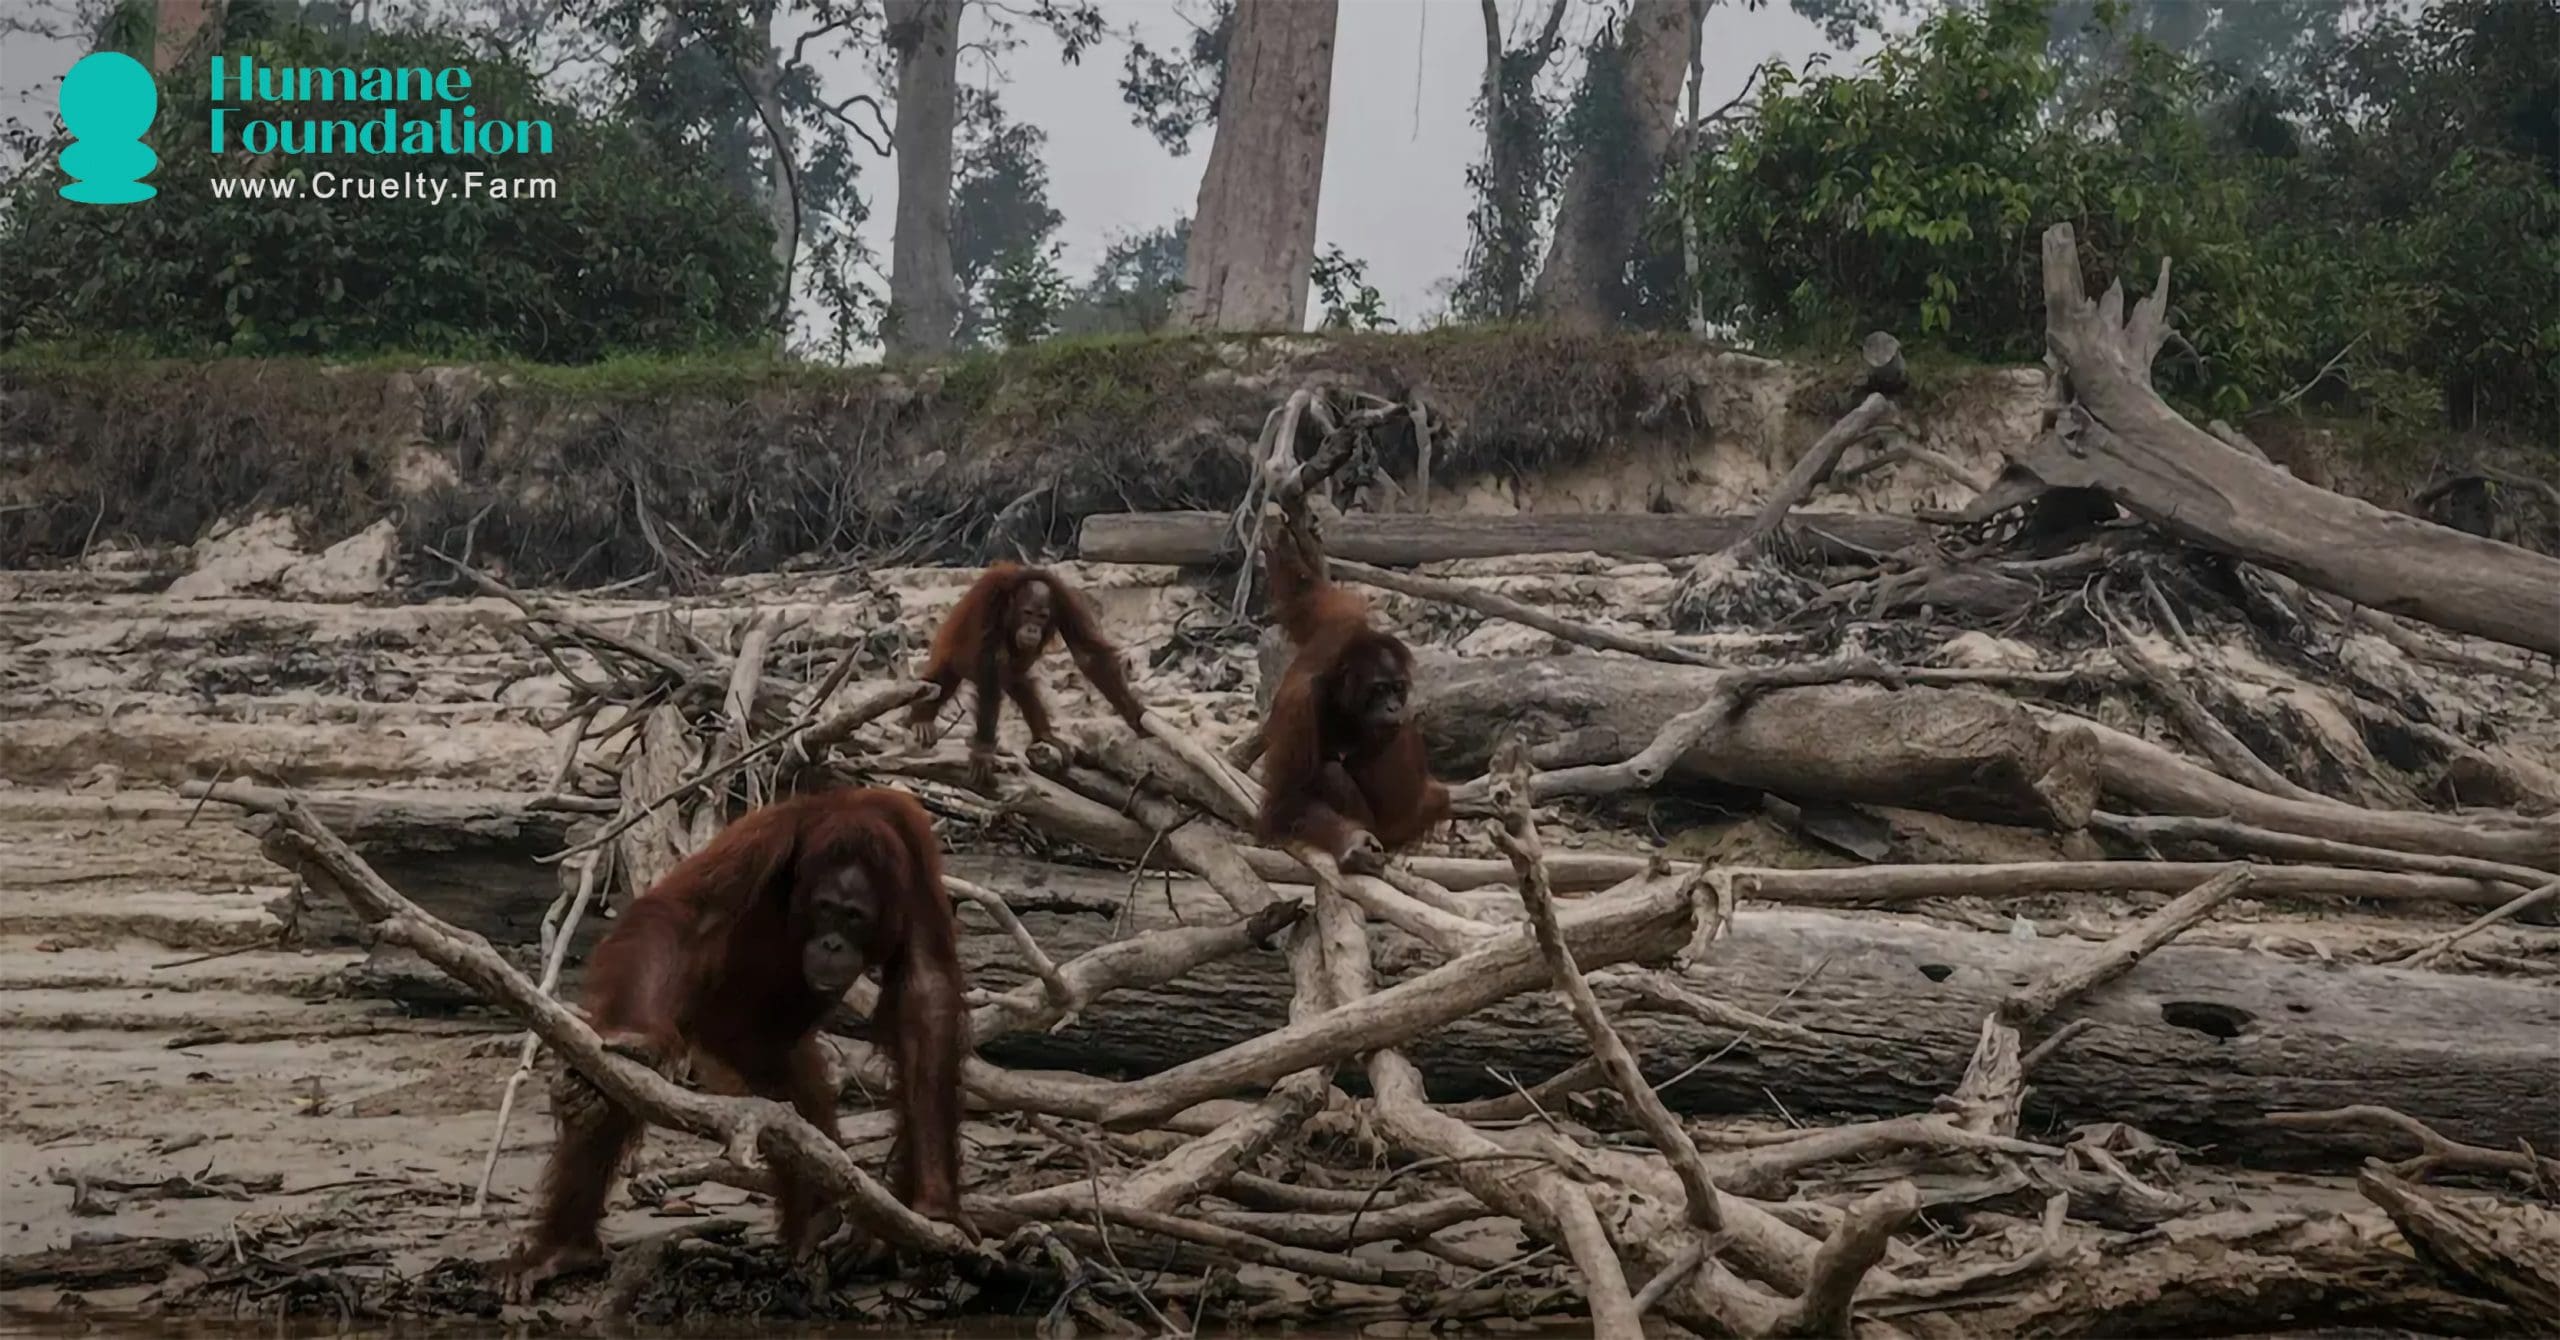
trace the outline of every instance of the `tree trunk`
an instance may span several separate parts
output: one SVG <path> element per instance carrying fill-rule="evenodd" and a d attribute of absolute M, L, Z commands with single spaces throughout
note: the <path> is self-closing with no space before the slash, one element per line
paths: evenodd
<path fill-rule="evenodd" d="M 2150 362 L 2168 336 L 2166 263 L 2155 288 L 2126 318 L 2121 282 L 2094 303 L 2086 296 L 2072 229 L 2063 223 L 2045 234 L 2043 262 L 2049 345 L 2067 370 L 2077 421 L 2043 437 L 2012 466 L 2045 487 L 2097 489 L 2167 534 L 2257 564 L 2364 606 L 2560 657 L 2560 560 L 2456 530 L 2316 487 L 2218 440 L 2171 408 L 2151 386 Z"/>
<path fill-rule="evenodd" d="M 1703 35 L 1709 0 L 1691 0 L 1692 14 L 1686 82 L 1685 135 L 1683 142 L 1686 152 L 1693 156 L 1698 152 L 1698 138 L 1702 133 Z M 1707 321 L 1700 297 L 1701 261 L 1696 230 L 1684 220 L 1680 226 L 1684 285 L 1682 303 L 1691 335 L 1703 338 L 1707 333 Z"/>
<path fill-rule="evenodd" d="M 1623 135 L 1603 134 L 1579 148 L 1568 177 L 1550 250 L 1535 287 L 1534 306 L 1541 317 L 1577 329 L 1603 329 L 1612 322 L 1612 298 L 1637 237 L 1676 124 L 1696 12 L 1691 0 L 1635 0 L 1619 37 L 1617 90 L 1626 125 Z"/>
<path fill-rule="evenodd" d="M 1188 250 L 1180 323 L 1193 329 L 1298 331 L 1305 323 L 1329 113 L 1338 0 L 1239 0 L 1211 154 L 1199 189 Z"/>
<path fill-rule="evenodd" d="M 895 147 L 898 180 L 891 283 L 891 323 L 885 343 L 895 355 L 932 355 L 952 349 L 958 317 L 959 293 L 950 247 L 961 0 L 887 0 L 888 40 L 897 60 Z"/>
<path fill-rule="evenodd" d="M 793 276 L 800 233 L 801 199 L 798 164 L 779 90 L 782 75 L 779 51 L 772 45 L 772 11 L 763 10 L 753 30 L 759 61 L 745 73 L 744 81 L 767 143 L 765 206 L 774 235 L 773 250 L 780 273 L 776 309 L 788 313 L 794 288 Z"/>
<path fill-rule="evenodd" d="M 577 882 L 564 866 L 540 861 L 596 830 L 603 816 L 538 809 L 519 793 L 409 791 L 405 792 L 301 792 L 299 797 L 387 880 L 437 916 L 502 944 L 537 942 L 541 918 L 554 899 Z M 341 900 L 296 888 L 280 910 L 306 945 L 357 944 L 360 929 Z M 604 923 L 591 920 L 586 940 Z"/>
<path fill-rule="evenodd" d="M 2161 747 L 2098 722 L 2040 712 L 1999 696 L 1917 687 L 1898 691 L 1844 686 L 1780 690 L 1760 698 L 1724 737 L 1713 737 L 1673 774 L 1767 789 L 1794 798 L 1866 803 L 2071 827 L 2086 817 L 2080 780 L 2093 765 L 2097 790 L 2119 809 L 2158 814 L 2227 816 L 2272 831 L 2403 851 L 2456 855 L 2541 869 L 2560 869 L 2560 818 L 2374 809 L 2330 799 L 2295 800 L 2256 791 Z M 1497 734 L 1508 722 L 1526 722 L 1544 767 L 1613 762 L 1637 753 L 1673 715 L 1705 702 L 1719 671 L 1615 656 L 1462 658 L 1427 650 L 1420 654 L 1421 722 L 1441 775 L 1467 777 L 1483 763 Z M 2037 743 L 2059 729 L 2083 739 Z"/>
<path fill-rule="evenodd" d="M 1508 119 L 1519 113 L 1506 96 L 1509 86 L 1530 91 L 1560 46 L 1566 0 L 1554 0 L 1534 40 L 1516 53 L 1503 50 L 1503 19 L 1494 0 L 1479 0 L 1486 52 L 1481 91 L 1484 107 L 1487 226 L 1478 240 L 1486 317 L 1506 321 L 1519 319 L 1526 307 L 1543 193 L 1539 180 L 1546 150 L 1536 137 L 1516 134 Z"/>
<path fill-rule="evenodd" d="M 1862 684 L 1785 689 L 1760 697 L 1673 768 L 1671 777 L 1765 790 L 1796 800 L 1917 807 L 1965 817 L 2069 831 L 2084 826 L 2098 791 L 2100 750 L 2088 731 L 2048 727 L 2011 699 L 1981 692 L 1922 687 L 1891 691 Z M 1480 772 L 1501 735 L 1523 725 L 1544 769 L 1614 762 L 1639 751 L 1670 718 L 1705 702 L 1718 671 L 1589 654 L 1539 658 L 1463 658 L 1425 650 L 1416 671 L 1424 692 L 1420 722 L 1440 775 L 1465 778 Z"/>
<path fill-rule="evenodd" d="M 1743 534 L 1753 518 L 1741 516 L 1657 513 L 1547 513 L 1507 515 L 1379 515 L 1354 512 L 1326 521 L 1325 539 L 1328 556 L 1387 566 L 1406 566 L 1453 559 L 1584 552 L 1649 559 L 1683 558 L 1719 551 Z M 1087 561 L 1188 565 L 1217 563 L 1231 558 L 1232 518 L 1223 512 L 1097 513 L 1086 518 L 1079 534 L 1078 557 Z M 1810 512 L 1793 514 L 1789 523 L 1819 552 L 1826 537 L 1845 542 L 1838 552 L 1845 558 L 1859 557 L 1858 551 L 1894 551 L 1924 539 L 1929 528 L 1912 517 L 1875 513 Z"/>
<path fill-rule="evenodd" d="M 2026 1101 L 2031 1123 L 2124 1120 L 2162 1137 L 2210 1143 L 2220 1160 L 2344 1164 L 2357 1138 L 2269 1126 L 2265 1112 L 2374 1102 L 2403 1110 L 2454 1138 L 2496 1147 L 2560 1145 L 2560 1109 L 2546 1100 L 2550 1074 L 2560 1073 L 2560 995 L 2529 982 L 2291 961 L 2243 950 L 2171 945 L 2053 1021 L 2089 1017 L 2096 1028 L 2037 1066 Z M 1771 1096 L 1795 1116 L 1924 1112 L 1963 1075 L 1985 1017 L 2019 984 L 2092 952 L 2078 939 L 2014 940 L 1879 915 L 1747 909 L 1686 979 L 1691 990 L 1816 1031 L 1820 1046 L 1755 1038 L 1665 1092 L 1682 1111 L 1772 1113 Z M 1006 1036 L 982 1049 L 998 1064 L 1126 1077 L 1149 1075 L 1253 1038 L 1284 1021 L 1292 988 L 1282 954 L 1245 953 L 1160 987 L 1112 993 L 1058 1034 Z M 1018 864 L 1020 873 L 987 872 L 1053 958 L 1063 960 L 1121 935 L 1233 916 L 1196 880 L 1148 881 L 1141 897 L 1127 898 L 1127 876 Z M 1549 992 L 1539 988 L 1425 1033 L 1409 1047 L 1437 1099 L 1456 1101 L 1511 1092 L 1502 1075 L 1530 1084 L 1584 1059 L 1589 1049 Z M 1621 1010 L 1622 1029 L 1657 1082 L 1733 1041 L 1729 1031 L 1682 1016 Z M 974 986 L 1005 991 L 1029 979 L 1009 941 L 972 907 L 962 906 L 962 952 Z M 1402 932 L 1373 926 L 1381 989 L 1437 961 Z M 1686 939 L 1686 921 L 1657 928 L 1666 949 Z M 1626 956 L 1593 954 L 1588 969 Z"/>

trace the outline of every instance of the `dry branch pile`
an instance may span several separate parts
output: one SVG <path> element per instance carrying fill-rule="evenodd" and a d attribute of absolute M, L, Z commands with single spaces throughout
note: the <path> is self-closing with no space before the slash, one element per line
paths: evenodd
<path fill-rule="evenodd" d="M 806 1171 L 925 1272 L 906 1307 L 1034 1312 L 1120 1334 L 1286 1319 L 1587 1317 L 1597 1334 L 1635 1337 L 1648 1316 L 1705 1335 L 2219 1334 L 2340 1321 L 2491 1335 L 2560 1326 L 2560 1251 L 2549 1210 L 2415 1184 L 2455 1177 L 2519 1198 L 2560 1199 L 2560 1008 L 2552 943 L 2514 925 L 2560 883 L 2560 817 L 2542 779 L 2384 701 L 2364 729 L 2423 745 L 2502 805 L 2444 810 L 2374 768 L 2312 767 L 2227 722 L 2226 691 L 2163 664 L 2199 607 L 2309 642 L 2363 627 L 2541 688 L 2560 642 L 2560 563 L 2329 496 L 2177 416 L 2148 387 L 2166 329 L 2166 279 L 2127 316 L 2120 288 L 2088 301 L 2066 227 L 2046 243 L 2056 387 L 2048 428 L 1961 518 L 1803 529 L 1789 515 L 1857 450 L 1927 463 L 1868 394 L 1752 519 L 1722 527 L 1670 596 L 1677 622 L 1722 638 L 1595 628 L 1468 582 L 1335 563 L 1338 577 L 1526 626 L 1599 655 L 1424 660 L 1425 722 L 1478 856 L 1415 856 L 1372 879 L 1247 841 L 1255 779 L 1171 721 L 1077 733 L 978 792 L 954 750 L 918 752 L 882 721 L 920 687 L 834 665 L 769 666 L 786 628 L 756 616 L 731 648 L 608 632 L 519 597 L 528 636 L 578 686 L 558 790 L 602 743 L 621 747 L 616 810 L 563 853 L 579 875 L 549 921 L 563 945 L 589 902 L 642 889 L 735 809 L 823 779 L 905 786 L 959 832 L 1168 872 L 1158 898 L 1127 875 L 1108 934 L 1069 944 L 1034 933 L 1031 883 L 955 882 L 973 928 L 973 1129 L 1002 1127 L 1026 1157 L 980 1160 L 968 1196 L 982 1244 L 906 1213 L 849 1151 L 887 1134 L 883 1112 L 849 1118 L 839 1144 L 776 1104 L 695 1094 L 623 1060 L 480 937 L 421 911 L 291 796 L 237 785 L 192 788 L 260 813 L 270 852 L 400 944 L 521 1017 L 554 1053 L 656 1124 L 712 1141 L 713 1155 L 645 1189 L 709 1180 L 760 1189 L 774 1164 Z M 1702 789 L 1753 796 L 1851 864 L 1826 869 L 1549 848 L 1560 817 Z M 1272 415 L 1249 508 L 1211 522 L 1210 546 L 1274 506 L 1295 520 L 1383 426 L 1426 432 L 1427 412 L 1302 392 Z M 2404 963 L 2301 963 L 2213 921 L 2241 899 L 2475 906 L 2489 915 L 2400 948 Z M 2359 1184 L 2369 1203 L 2254 1209 L 2165 1138 L 2214 1143 L 2216 1159 L 2349 1171 L 2358 1152 L 2418 1152 Z M 1901 664 L 1932 624 L 2081 636 L 2104 653 L 2073 667 Z M 731 1224 L 637 1244 L 593 1303 L 603 1313 L 665 1313 L 663 1262 L 742 1259 Z M 2037 934 L 1986 903 L 2054 905 L 2097 892 L 2172 896 L 2083 940 Z M 2095 719 L 2109 691 L 2148 694 L 2202 762 Z M 789 1309 L 866 1316 L 837 1261 L 793 1276 Z M 1920 904 L 1989 916 L 1998 936 L 1839 909 Z M 887 1077 L 869 1043 L 840 1040 L 841 1073 L 857 1095 Z M 1961 848 L 1995 829 L 2049 844 L 2053 859 L 2019 860 Z M 2449 650 L 2401 617 L 2500 640 L 2527 653 Z M 1903 813 L 1965 820 L 1920 860 Z M 1336 517 L 1326 539 L 1390 533 L 1385 518 Z M 1734 1106 L 1793 1115 L 1785 1126 L 1697 1117 Z"/>

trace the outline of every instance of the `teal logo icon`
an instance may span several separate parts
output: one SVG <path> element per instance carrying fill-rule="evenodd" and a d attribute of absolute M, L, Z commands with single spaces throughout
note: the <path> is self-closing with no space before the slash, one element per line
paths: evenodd
<path fill-rule="evenodd" d="M 127 204 L 155 197 L 157 188 L 139 181 L 158 165 L 157 154 L 139 139 L 157 115 L 157 90 L 148 69 L 132 57 L 116 52 L 97 52 L 82 59 L 65 75 L 60 92 L 60 116 L 74 141 L 59 154 L 58 165 L 73 180 L 59 191 L 63 199 L 92 204 Z"/>

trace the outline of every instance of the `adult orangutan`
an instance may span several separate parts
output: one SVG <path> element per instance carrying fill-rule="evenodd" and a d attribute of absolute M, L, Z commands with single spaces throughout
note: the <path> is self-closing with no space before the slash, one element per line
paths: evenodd
<path fill-rule="evenodd" d="M 972 775 L 983 785 L 992 775 L 1003 696 L 1012 698 L 1036 741 L 1056 744 L 1046 706 L 1032 672 L 1042 655 L 1062 641 L 1082 674 L 1133 729 L 1139 729 L 1144 710 L 1130 689 L 1117 647 L 1103 634 L 1087 603 L 1071 585 L 1049 570 L 1002 561 L 988 568 L 964 595 L 938 628 L 922 675 L 937 691 L 913 707 L 909 720 L 919 747 L 930 747 L 936 736 L 936 717 L 964 680 L 975 685 L 976 717 L 971 749 Z"/>
<path fill-rule="evenodd" d="M 1319 554 L 1308 553 L 1293 528 L 1272 527 L 1263 546 L 1263 560 L 1274 609 L 1295 651 L 1265 716 L 1260 834 L 1266 841 L 1302 843 L 1330 854 L 1345 871 L 1366 874 L 1381 870 L 1386 853 L 1408 845 L 1450 817 L 1449 792 L 1430 775 L 1423 739 L 1411 717 L 1412 655 L 1399 639 L 1372 626 L 1364 598 L 1331 582 Z"/>
<path fill-rule="evenodd" d="M 597 946 L 586 973 L 581 1009 L 610 1048 L 661 1069 L 689 1059 L 708 1087 L 786 1101 L 829 1136 L 836 1134 L 837 1096 L 816 1034 L 824 1018 L 861 976 L 877 971 L 881 988 L 872 1031 L 894 1067 L 898 1134 L 892 1153 L 892 1189 L 916 1212 L 966 1227 L 959 1205 L 960 1074 L 968 1039 L 956 922 L 942 881 L 940 849 L 927 813 L 902 791 L 862 788 L 809 793 L 742 815 L 635 900 Z M 603 1261 L 598 1229 L 613 1174 L 640 1140 L 643 1123 L 565 1066 L 552 1085 L 558 1139 L 542 1179 L 538 1219 L 508 1267 L 508 1297 L 526 1300 L 544 1280 Z M 779 1237 L 795 1256 L 822 1236 L 819 1190 L 778 1168 Z"/>

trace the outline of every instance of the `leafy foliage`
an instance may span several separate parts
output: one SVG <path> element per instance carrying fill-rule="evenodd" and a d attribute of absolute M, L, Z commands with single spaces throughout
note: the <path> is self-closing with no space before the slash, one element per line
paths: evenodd
<path fill-rule="evenodd" d="M 2167 49 L 2219 73 L 2256 79 L 2262 87 L 2291 88 L 2301 84 L 2344 36 L 2382 7 L 2376 0 L 2055 0 L 2050 11 L 2049 45 L 2067 73 L 2101 70 L 2121 60 L 2135 42 Z"/>
<path fill-rule="evenodd" d="M 860 231 L 871 212 L 862 188 L 862 166 L 889 153 L 890 131 L 880 98 L 864 91 L 841 97 L 829 90 L 819 68 L 832 56 L 857 70 L 886 58 L 885 15 L 870 0 L 763 0 L 747 5 L 721 0 L 561 0 L 559 18 L 593 33 L 611 65 L 611 85 L 653 143 L 710 165 L 728 190 L 766 216 L 768 238 L 788 234 L 769 303 L 779 308 L 796 295 L 815 298 L 826 345 L 840 356 L 877 335 L 884 304 L 868 279 L 874 262 Z M 800 31 L 787 47 L 776 44 L 776 31 Z"/>
<path fill-rule="evenodd" d="M 1058 315 L 1066 303 L 1070 286 L 1058 265 L 1059 243 L 1045 247 L 1027 246 L 1006 253 L 988 279 L 986 299 L 992 332 L 1008 349 L 1040 341 L 1056 331 Z"/>
<path fill-rule="evenodd" d="M 1367 282 L 1367 263 L 1349 256 L 1336 244 L 1320 251 L 1312 262 L 1311 277 L 1322 312 L 1319 327 L 1328 330 L 1378 330 L 1396 325 L 1385 313 L 1381 293 Z"/>
<path fill-rule="evenodd" d="M 1187 152 L 1191 133 L 1214 122 L 1223 85 L 1229 44 L 1234 30 L 1236 0 L 1201 0 L 1176 6 L 1172 12 L 1191 29 L 1185 44 L 1170 53 L 1160 52 L 1134 36 L 1128 44 L 1120 84 L 1123 100 L 1129 106 L 1134 123 L 1148 130 L 1167 150 L 1177 155 Z"/>
<path fill-rule="evenodd" d="M 962 297 L 958 338 L 963 345 L 982 344 L 1002 326 L 1025 329 L 1006 317 L 1032 295 L 1022 284 L 1054 280 L 1056 292 L 1049 295 L 1040 324 L 1051 323 L 1064 299 L 1065 281 L 1056 271 L 1050 242 L 1064 218 L 1049 202 L 1047 170 L 1042 156 L 1048 136 L 1038 127 L 1008 120 L 991 92 L 962 90 L 960 158 L 951 214 L 953 262 Z M 1009 301 L 996 293 L 1000 283 L 1010 284 Z M 1000 334 L 1008 345 L 1022 342 L 1012 334 Z"/>
<path fill-rule="evenodd" d="M 380 157 L 327 153 L 255 160 L 240 152 L 212 155 L 203 72 L 185 69 L 163 79 L 155 202 L 130 210 L 85 209 L 57 199 L 54 173 L 36 172 L 0 205 L 0 344 L 70 343 L 169 353 L 411 350 L 586 361 L 617 351 L 733 347 L 768 335 L 775 275 L 770 234 L 759 216 L 722 187 L 700 156 L 652 145 L 626 122 L 588 116 L 546 95 L 522 65 L 446 38 L 278 23 L 261 36 L 233 32 L 225 47 L 267 65 L 468 66 L 479 117 L 549 120 L 557 135 L 552 155 L 440 155 L 398 159 L 400 171 L 448 180 L 453 192 L 440 202 L 415 198 L 279 202 L 214 195 L 211 179 L 263 177 L 308 194 L 318 173 L 364 182 L 391 175 Z M 461 196 L 464 172 L 556 179 L 558 199 L 511 200 Z M 406 104 L 403 116 L 435 115 L 432 106 Z"/>
<path fill-rule="evenodd" d="M 1474 118 L 1485 130 L 1485 155 L 1466 170 L 1471 195 L 1467 257 L 1450 291 L 1451 314 L 1464 321 L 1511 321 L 1524 316 L 1551 223 L 1573 163 L 1596 166 L 1592 190 L 1653 217 L 1665 202 L 1661 181 L 1632 181 L 1633 110 L 1625 105 L 1623 33 L 1626 6 L 1618 0 L 1591 0 L 1585 7 L 1601 19 L 1570 53 L 1562 31 L 1572 0 L 1549 0 L 1534 36 L 1517 45 L 1489 35 L 1489 46 L 1496 47 L 1493 87 L 1478 89 Z M 1644 328 L 1675 328 L 1685 323 L 1684 268 L 1675 230 L 1667 226 L 1641 230 L 1623 274 L 1604 296 L 1620 322 Z M 1912 0 L 1788 0 L 1791 11 L 1819 25 L 1831 43 L 1845 48 L 1880 24 L 1885 12 L 1906 10 Z M 1711 118 L 1708 127 L 1681 126 L 1686 143 L 1716 132 Z M 1768 0 L 1743 0 L 1740 8 L 1758 10 Z M 1721 8 L 1709 0 L 1702 26 Z"/>
<path fill-rule="evenodd" d="M 2193 348 L 2162 361 L 2162 382 L 2227 414 L 2285 399 L 2413 420 L 2560 422 L 2560 209 L 2549 98 L 2560 84 L 2560 9 L 2545 0 L 2444 0 L 2417 20 L 2386 19 L 2341 39 L 2291 89 L 2245 83 L 2129 34 L 2100 66 L 2073 75 L 2048 47 L 2049 13 L 2034 0 L 1994 0 L 1934 15 L 1850 75 L 1777 73 L 1751 124 L 1692 163 L 1677 196 L 1701 250 L 1721 261 L 1700 283 L 1708 310 L 1764 337 L 1835 345 L 1875 327 L 1988 358 L 2032 358 L 2042 347 L 2037 237 L 2054 221 L 2074 222 L 2084 256 L 2143 292 L 2164 256 L 2174 260 L 2179 327 Z"/>
<path fill-rule="evenodd" d="M 1565 158 L 1556 128 L 1559 97 L 1542 85 L 1542 78 L 1560 49 L 1565 4 L 1557 0 L 1533 41 L 1500 50 L 1493 88 L 1479 92 L 1475 114 L 1487 133 L 1485 157 L 1467 169 L 1466 179 L 1475 199 L 1468 216 L 1469 248 L 1464 268 L 1451 294 L 1452 309 L 1462 320 L 1515 321 L 1525 312 L 1540 243 L 1543 217 L 1563 184 Z"/>
<path fill-rule="evenodd" d="M 1172 319 L 1175 305 L 1187 287 L 1184 278 L 1191 221 L 1185 216 L 1168 226 L 1112 240 L 1087 283 L 1073 297 L 1060 317 L 1061 332 L 1071 336 L 1110 334 L 1152 334 L 1164 330 Z"/>

